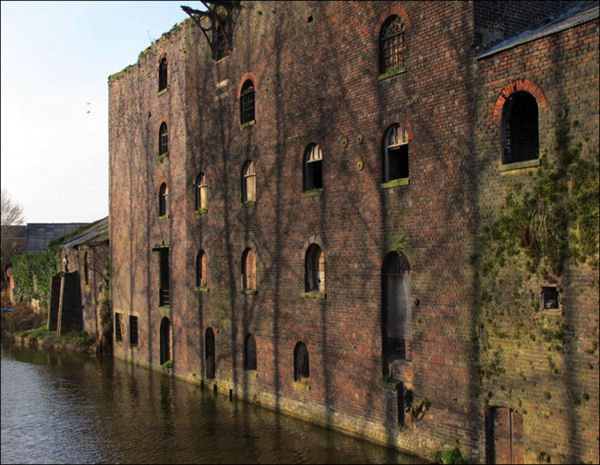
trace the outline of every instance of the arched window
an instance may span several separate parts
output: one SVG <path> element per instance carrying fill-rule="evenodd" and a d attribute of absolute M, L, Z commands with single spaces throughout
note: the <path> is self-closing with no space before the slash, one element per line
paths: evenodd
<path fill-rule="evenodd" d="M 243 289 L 256 289 L 256 260 L 255 253 L 249 248 L 244 251 L 242 258 L 242 285 Z"/>
<path fill-rule="evenodd" d="M 163 57 L 160 62 L 159 67 L 159 92 L 163 90 L 167 89 L 167 61 L 166 57 Z"/>
<path fill-rule="evenodd" d="M 322 157 L 322 152 L 320 146 L 316 144 L 310 144 L 307 148 L 304 155 L 304 174 L 303 179 L 304 181 L 303 190 L 306 191 L 323 188 Z"/>
<path fill-rule="evenodd" d="M 410 358 L 410 343 L 412 339 L 411 320 L 412 322 L 411 299 L 410 265 L 405 255 L 394 252 L 390 252 L 384 259 L 381 276 L 382 280 L 382 329 L 383 375 L 389 375 L 389 364 L 395 360 Z"/>
<path fill-rule="evenodd" d="M 404 126 L 396 124 L 388 128 L 383 139 L 383 183 L 398 179 L 404 179 L 409 177 L 409 167 L 408 132 Z"/>
<path fill-rule="evenodd" d="M 160 186 L 159 191 L 159 200 L 158 204 L 159 210 L 159 216 L 163 216 L 167 214 L 168 189 L 166 183 L 162 183 Z"/>
<path fill-rule="evenodd" d="M 505 102 L 502 111 L 502 144 L 503 150 L 502 163 L 506 164 L 536 159 L 539 157 L 538 105 L 536 100 L 529 92 L 523 91 L 518 91 L 511 94 Z"/>
<path fill-rule="evenodd" d="M 246 161 L 243 167 L 242 172 L 242 202 L 256 201 L 256 175 L 254 162 L 250 161 Z"/>
<path fill-rule="evenodd" d="M 196 287 L 206 287 L 206 254 L 201 250 L 198 254 L 196 260 Z"/>
<path fill-rule="evenodd" d="M 209 327 L 205 333 L 205 346 L 206 378 L 211 379 L 215 378 L 216 370 L 215 338 L 214 334 L 213 329 Z"/>
<path fill-rule="evenodd" d="M 244 124 L 255 120 L 255 92 L 254 85 L 251 79 L 247 79 L 243 84 L 240 96 L 240 124 Z"/>
<path fill-rule="evenodd" d="M 298 342 L 294 349 L 294 381 L 301 381 L 309 378 L 309 356 L 307 348 L 303 342 Z"/>
<path fill-rule="evenodd" d="M 245 341 L 244 350 L 244 370 L 257 370 L 257 352 L 255 339 L 252 334 L 247 334 Z"/>
<path fill-rule="evenodd" d="M 84 255 L 84 278 L 86 286 L 88 283 L 89 285 L 89 273 L 88 256 L 88 252 L 85 252 Z"/>
<path fill-rule="evenodd" d="M 398 15 L 392 15 L 386 20 L 381 29 L 379 42 L 380 60 L 380 74 L 404 68 L 405 64 L 405 47 L 404 24 Z"/>
<path fill-rule="evenodd" d="M 195 209 L 199 210 L 207 208 L 207 189 L 206 178 L 204 173 L 200 173 L 196 179 L 195 188 Z"/>
<path fill-rule="evenodd" d="M 325 293 L 325 259 L 324 254 L 320 247 L 316 244 L 311 244 L 307 250 L 305 258 L 305 292 L 318 292 Z"/>
<path fill-rule="evenodd" d="M 170 322 L 167 317 L 163 317 L 161 321 L 160 328 L 160 363 L 161 365 L 171 359 L 170 352 Z"/>
<path fill-rule="evenodd" d="M 159 155 L 164 155 L 168 154 L 168 135 L 167 126 L 165 122 L 162 122 L 160 126 L 159 133 Z"/>

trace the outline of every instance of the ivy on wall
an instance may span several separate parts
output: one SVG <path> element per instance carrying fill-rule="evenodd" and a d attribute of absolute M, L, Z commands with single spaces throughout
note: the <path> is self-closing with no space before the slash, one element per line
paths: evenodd
<path fill-rule="evenodd" d="M 563 350 L 566 330 L 560 317 L 554 319 L 542 313 L 541 286 L 549 284 L 558 285 L 567 268 L 584 264 L 598 269 L 599 179 L 598 151 L 595 146 L 591 157 L 582 158 L 582 143 L 574 143 L 571 130 L 579 124 L 563 119 L 559 124 L 556 132 L 553 162 L 542 156 L 540 166 L 525 183 L 519 183 L 507 188 L 499 217 L 480 228 L 478 239 L 478 253 L 476 258 L 478 277 L 477 305 L 479 309 L 479 319 L 475 339 L 479 345 L 482 376 L 488 379 L 503 373 L 504 349 L 512 341 L 515 352 L 522 343 L 549 343 L 555 352 Z"/>

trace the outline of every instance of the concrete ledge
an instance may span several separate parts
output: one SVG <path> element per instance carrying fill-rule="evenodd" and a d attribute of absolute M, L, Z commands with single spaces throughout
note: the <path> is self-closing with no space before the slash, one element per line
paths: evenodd
<path fill-rule="evenodd" d="M 409 177 L 405 178 L 403 178 L 390 181 L 381 184 L 381 188 L 386 189 L 407 185 L 409 184 Z"/>
<path fill-rule="evenodd" d="M 258 290 L 256 289 L 243 289 L 239 292 L 243 295 L 256 295 L 258 292 Z"/>
<path fill-rule="evenodd" d="M 240 129 L 244 129 L 244 128 L 252 126 L 256 124 L 256 120 L 252 120 L 250 121 L 240 125 Z"/>
<path fill-rule="evenodd" d="M 252 207 L 256 206 L 256 201 L 245 201 L 247 202 L 243 202 L 240 204 L 240 208 L 245 208 Z"/>
<path fill-rule="evenodd" d="M 201 216 L 207 213 L 207 208 L 201 208 L 203 209 L 198 209 L 194 211 L 195 215 L 197 216 Z"/>
<path fill-rule="evenodd" d="M 157 95 L 159 96 L 164 94 L 165 93 L 170 89 L 168 87 L 164 89 L 160 91 L 159 91 Z"/>
<path fill-rule="evenodd" d="M 322 188 L 318 189 L 314 189 L 307 191 L 303 192 L 302 195 L 303 198 L 307 198 L 311 197 L 322 196 L 323 194 L 324 189 Z"/>
<path fill-rule="evenodd" d="M 529 160 L 518 162 L 500 165 L 498 169 L 499 172 L 503 173 L 511 171 L 520 170 L 528 168 L 532 168 L 540 166 L 541 162 L 540 158 L 536 158 L 538 159 Z"/>
<path fill-rule="evenodd" d="M 311 291 L 309 292 L 303 292 L 301 293 L 301 297 L 305 298 L 309 298 L 325 300 L 328 296 L 324 293 Z"/>
<path fill-rule="evenodd" d="M 390 78 L 399 74 L 404 74 L 407 70 L 406 66 L 396 70 L 392 70 L 385 73 L 381 74 L 378 76 L 378 80 L 384 80 Z"/>

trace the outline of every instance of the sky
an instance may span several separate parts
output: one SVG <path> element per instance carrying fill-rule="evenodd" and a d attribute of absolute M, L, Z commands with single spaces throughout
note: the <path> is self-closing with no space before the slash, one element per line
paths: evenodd
<path fill-rule="evenodd" d="M 181 0 L 173 2 L 164 1 L 96 2 L 35 2 L 1 1 L 1 138 L 1 186 L 8 191 L 12 201 L 22 207 L 26 223 L 92 222 L 108 215 L 108 76 L 137 61 L 138 54 L 174 25 L 189 17 L 179 7 L 183 4 L 199 9 L 203 6 L 200 1 Z"/>

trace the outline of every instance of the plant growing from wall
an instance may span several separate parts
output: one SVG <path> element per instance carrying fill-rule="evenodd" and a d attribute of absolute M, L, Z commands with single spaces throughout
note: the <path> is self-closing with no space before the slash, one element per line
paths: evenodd
<path fill-rule="evenodd" d="M 477 270 L 480 285 L 477 297 L 479 319 L 474 340 L 479 344 L 482 375 L 488 379 L 503 373 L 503 353 L 509 345 L 516 354 L 521 343 L 549 344 L 556 350 L 562 350 L 568 330 L 560 318 L 552 318 L 542 314 L 541 287 L 543 283 L 558 283 L 569 267 L 585 264 L 598 269 L 598 229 L 599 207 L 598 150 L 584 160 L 582 156 L 582 143 L 574 143 L 570 130 L 579 124 L 564 119 L 559 122 L 555 139 L 554 158 L 542 157 L 540 166 L 526 183 L 518 183 L 508 188 L 498 218 L 480 228 L 478 238 Z"/>

